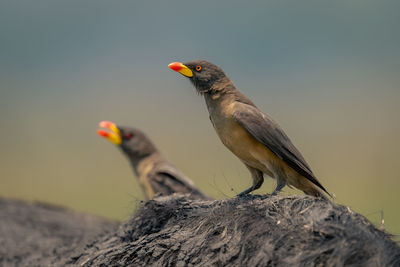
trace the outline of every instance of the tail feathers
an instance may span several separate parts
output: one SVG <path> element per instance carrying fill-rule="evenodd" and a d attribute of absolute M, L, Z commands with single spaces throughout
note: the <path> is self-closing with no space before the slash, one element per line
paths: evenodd
<path fill-rule="evenodd" d="M 324 199 L 328 201 L 330 201 L 330 200 L 327 196 L 327 195 L 322 192 L 322 191 L 318 189 L 314 186 L 311 186 L 306 189 L 301 190 L 305 193 L 305 194 L 317 197 Z M 328 193 L 330 197 L 332 196 Z"/>

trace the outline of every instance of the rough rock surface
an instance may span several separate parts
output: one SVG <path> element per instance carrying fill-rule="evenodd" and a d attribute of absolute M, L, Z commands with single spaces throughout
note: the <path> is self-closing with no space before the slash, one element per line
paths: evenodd
<path fill-rule="evenodd" d="M 70 260 L 71 255 L 75 254 L 83 250 L 86 244 L 108 233 L 115 232 L 119 225 L 117 222 L 94 216 L 76 212 L 57 206 L 41 203 L 29 203 L 21 201 L 0 198 L 0 266 L 51 266 L 58 265 L 62 266 L 66 261 Z"/>
<path fill-rule="evenodd" d="M 119 266 L 123 265 L 138 266 L 293 266 L 400 266 L 400 248 L 388 235 L 374 227 L 367 219 L 345 207 L 320 199 L 308 196 L 250 196 L 214 201 L 190 200 L 186 197 L 174 195 L 149 201 L 115 232 L 102 237 L 89 245 L 70 260 L 69 264 L 84 266 Z"/>

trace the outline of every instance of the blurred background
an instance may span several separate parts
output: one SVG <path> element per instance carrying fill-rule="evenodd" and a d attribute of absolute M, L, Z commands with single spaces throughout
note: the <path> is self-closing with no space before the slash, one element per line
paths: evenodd
<path fill-rule="evenodd" d="M 121 125 L 138 127 L 149 135 L 164 154 L 205 192 L 215 198 L 230 198 L 251 185 L 248 170 L 221 143 L 210 123 L 204 102 L 186 78 L 170 70 L 167 66 L 171 61 L 209 60 L 223 68 L 240 90 L 280 124 L 308 161 L 321 183 L 337 197 L 337 201 L 364 215 L 379 227 L 381 220 L 380 210 L 384 211 L 386 229 L 393 234 L 400 234 L 399 192 L 400 106 L 400 32 L 399 1 L 344 0 L 332 1 L 124 1 L 87 0 L 53 1 L 3 0 L 0 4 L 0 196 L 29 200 L 38 200 L 62 205 L 81 211 L 124 220 L 139 206 L 143 196 L 127 161 L 116 147 L 96 135 L 97 123 L 102 120 L 111 120 Z M 258 194 L 272 192 L 276 183 L 268 178 Z M 286 188 L 283 192 L 301 194 L 301 192 Z"/>

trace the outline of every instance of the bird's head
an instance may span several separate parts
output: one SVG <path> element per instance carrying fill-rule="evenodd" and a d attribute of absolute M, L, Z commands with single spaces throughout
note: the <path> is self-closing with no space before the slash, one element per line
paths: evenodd
<path fill-rule="evenodd" d="M 216 89 L 216 84 L 225 81 L 226 76 L 222 69 L 215 65 L 207 61 L 203 60 L 196 60 L 185 63 L 173 62 L 168 65 L 171 69 L 189 78 L 197 90 L 200 94 L 204 94 L 209 93 Z"/>
<path fill-rule="evenodd" d="M 135 128 L 116 126 L 116 124 L 112 122 L 108 121 L 103 121 L 99 123 L 99 127 L 104 128 L 96 130 L 98 135 L 105 138 L 112 143 L 120 147 L 125 154 L 129 157 L 133 159 L 138 159 L 146 157 L 157 151 L 157 150 L 153 144 L 145 134 L 141 131 Z"/>

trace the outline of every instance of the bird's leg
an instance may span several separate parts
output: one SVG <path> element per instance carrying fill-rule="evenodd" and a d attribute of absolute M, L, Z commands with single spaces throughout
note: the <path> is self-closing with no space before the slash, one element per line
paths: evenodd
<path fill-rule="evenodd" d="M 263 172 L 262 172 L 259 170 L 245 164 L 246 166 L 249 170 L 251 174 L 253 181 L 253 185 L 249 188 L 242 192 L 237 195 L 238 196 L 242 196 L 248 194 L 253 191 L 259 188 L 260 188 L 263 183 L 264 179 L 263 176 Z"/>
<path fill-rule="evenodd" d="M 279 193 L 286 184 L 286 179 L 283 178 L 281 174 L 277 174 L 279 175 L 276 175 L 277 185 L 275 189 L 272 194 L 272 195 L 276 195 L 279 194 Z"/>

